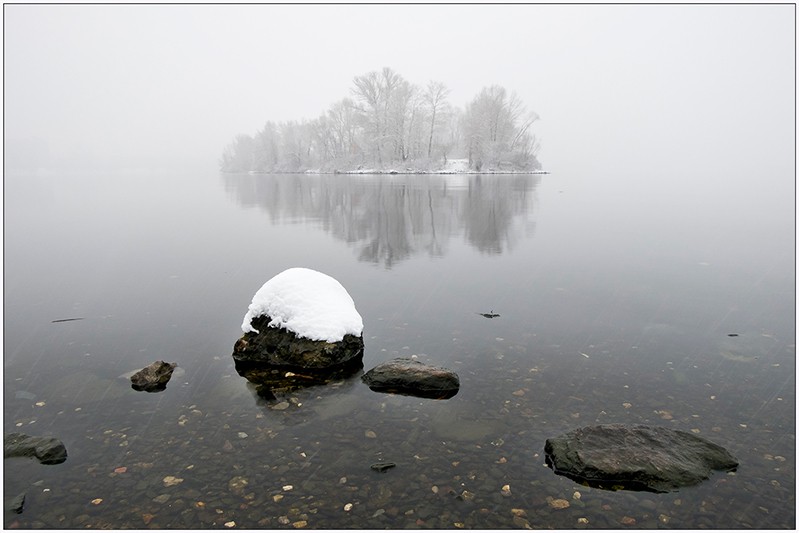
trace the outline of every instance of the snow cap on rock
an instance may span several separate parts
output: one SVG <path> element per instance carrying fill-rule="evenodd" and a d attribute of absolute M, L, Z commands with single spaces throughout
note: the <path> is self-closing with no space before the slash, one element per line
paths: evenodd
<path fill-rule="evenodd" d="M 346 334 L 361 336 L 363 328 L 362 318 L 355 308 L 354 303 L 347 291 L 336 279 L 317 271 L 305 268 L 290 268 L 278 274 L 265 283 L 255 294 L 242 323 L 242 329 L 245 333 L 250 332 L 259 333 L 251 325 L 252 319 L 264 315 L 271 317 L 269 327 L 281 327 L 311 340 L 323 340 L 329 342 L 340 342 Z"/>

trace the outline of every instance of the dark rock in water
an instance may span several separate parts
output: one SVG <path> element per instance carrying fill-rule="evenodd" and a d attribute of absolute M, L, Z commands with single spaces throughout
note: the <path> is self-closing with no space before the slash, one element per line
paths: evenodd
<path fill-rule="evenodd" d="M 348 334 L 339 342 L 331 342 L 313 340 L 298 336 L 294 333 L 283 328 L 269 327 L 270 317 L 263 315 L 252 319 L 252 325 L 259 333 L 251 332 L 245 333 L 234 345 L 233 357 L 237 362 L 250 363 L 295 369 L 321 370 L 350 365 L 362 359 L 364 346 L 362 337 L 358 337 Z"/>
<path fill-rule="evenodd" d="M 546 462 L 556 473 L 598 488 L 614 490 L 621 489 L 657 492 L 668 492 L 686 486 L 695 485 L 708 478 L 713 470 L 732 471 L 738 466 L 738 461 L 724 448 L 688 432 L 659 427 L 639 425 L 607 424 L 580 428 L 548 440 L 545 445 Z"/>
<path fill-rule="evenodd" d="M 459 378 L 455 372 L 445 368 L 429 366 L 412 359 L 398 358 L 375 367 L 364 374 L 361 379 L 373 390 L 380 392 L 390 392 L 427 398 L 444 399 L 450 398 L 456 395 L 459 389 Z"/>
<path fill-rule="evenodd" d="M 168 363 L 159 360 L 154 362 L 131 376 L 132 388 L 139 391 L 154 392 L 159 392 L 165 390 L 166 386 L 172 375 L 173 371 L 177 365 L 176 363 Z"/>
<path fill-rule="evenodd" d="M 388 470 L 397 466 L 396 463 L 390 462 L 383 462 L 381 463 L 375 463 L 369 466 L 371 469 L 382 473 Z"/>
<path fill-rule="evenodd" d="M 5 510 L 9 512 L 13 512 L 18 514 L 22 513 L 24 505 L 26 494 L 22 493 L 7 501 L 5 505 Z"/>
<path fill-rule="evenodd" d="M 4 457 L 36 457 L 43 464 L 49 465 L 63 463 L 67 457 L 67 452 L 63 443 L 59 440 L 53 437 L 36 437 L 30 436 L 20 433 L 11 433 L 4 436 Z"/>

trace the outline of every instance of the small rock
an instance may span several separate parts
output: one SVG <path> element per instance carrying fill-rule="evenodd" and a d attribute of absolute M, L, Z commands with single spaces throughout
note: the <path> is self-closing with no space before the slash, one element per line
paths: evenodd
<path fill-rule="evenodd" d="M 502 496 L 508 497 L 511 495 L 511 491 L 510 486 L 508 483 L 501 488 L 501 492 Z"/>
<path fill-rule="evenodd" d="M 550 507 L 557 510 L 564 509 L 570 507 L 570 504 L 568 500 L 560 498 L 556 499 L 554 498 L 548 501 Z"/>
<path fill-rule="evenodd" d="M 626 516 L 625 516 L 621 519 L 621 523 L 624 525 L 630 526 L 634 526 L 636 523 L 636 519 L 632 517 Z"/>
<path fill-rule="evenodd" d="M 170 498 L 169 494 L 164 493 L 156 497 L 151 501 L 153 501 L 160 504 L 166 503 Z"/>
<path fill-rule="evenodd" d="M 132 384 L 132 388 L 138 391 L 155 392 L 159 392 L 165 390 L 167 383 L 171 378 L 174 370 L 177 365 L 176 363 L 168 363 L 159 360 L 154 362 L 132 375 L 130 379 Z"/>
<path fill-rule="evenodd" d="M 20 433 L 11 433 L 4 436 L 4 457 L 36 457 L 40 463 L 50 465 L 62 463 L 67 460 L 67 452 L 65 446 L 60 440 L 52 437 L 36 437 L 30 436 Z"/>
<path fill-rule="evenodd" d="M 292 523 L 292 525 L 293 527 L 298 528 L 303 528 L 307 526 L 307 521 L 303 520 L 302 520 Z"/>
<path fill-rule="evenodd" d="M 248 480 L 241 476 L 235 476 L 229 480 L 228 485 L 229 490 L 235 494 L 242 494 L 244 490 L 248 484 Z"/>
<path fill-rule="evenodd" d="M 230 528 L 232 528 L 236 526 L 236 522 L 234 521 L 229 521 L 224 523 L 225 527 Z"/>
<path fill-rule="evenodd" d="M 473 501 L 475 497 L 475 494 L 467 490 L 464 490 L 459 496 L 459 498 L 465 501 Z"/>
<path fill-rule="evenodd" d="M 344 511 L 349 512 L 353 508 L 353 504 L 352 503 L 348 503 L 344 505 Z"/>
<path fill-rule="evenodd" d="M 174 476 L 167 476 L 163 478 L 163 483 L 165 487 L 168 487 L 176 485 L 181 483 L 184 481 L 182 478 L 178 478 Z"/>
<path fill-rule="evenodd" d="M 283 410 L 287 409 L 290 405 L 288 401 L 282 401 L 278 403 L 272 406 L 271 405 L 271 409 L 276 410 Z"/>
<path fill-rule="evenodd" d="M 456 373 L 448 369 L 426 365 L 416 360 L 407 358 L 398 358 L 379 365 L 362 375 L 361 379 L 374 391 L 394 393 L 434 399 L 447 399 L 456 395 L 459 389 L 459 379 Z"/>
<path fill-rule="evenodd" d="M 384 462 L 382 463 L 375 463 L 370 466 L 370 468 L 381 473 L 386 471 L 397 466 L 396 463 L 390 462 Z"/>
<path fill-rule="evenodd" d="M 374 431 L 370 430 L 366 430 L 365 433 L 365 437 L 373 439 L 377 437 L 376 433 Z"/>
<path fill-rule="evenodd" d="M 8 501 L 5 506 L 5 510 L 11 512 L 18 514 L 22 513 L 25 501 L 26 493 L 21 493 Z"/>

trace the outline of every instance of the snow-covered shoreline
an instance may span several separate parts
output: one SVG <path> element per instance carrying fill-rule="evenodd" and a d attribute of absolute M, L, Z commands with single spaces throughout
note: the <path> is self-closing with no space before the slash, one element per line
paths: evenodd
<path fill-rule="evenodd" d="M 467 159 L 450 159 L 444 168 L 431 170 L 430 169 L 410 168 L 401 169 L 397 168 L 362 168 L 346 170 L 332 170 L 312 169 L 293 171 L 248 171 L 249 175 L 288 174 L 335 175 L 343 174 L 348 175 L 446 175 L 461 174 L 476 175 L 480 174 L 539 175 L 551 174 L 543 170 L 522 170 L 490 169 L 479 170 L 469 169 Z"/>

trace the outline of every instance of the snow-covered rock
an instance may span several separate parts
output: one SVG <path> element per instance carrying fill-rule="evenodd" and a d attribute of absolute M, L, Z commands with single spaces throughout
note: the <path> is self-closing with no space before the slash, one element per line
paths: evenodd
<path fill-rule="evenodd" d="M 317 271 L 305 268 L 290 268 L 271 278 L 255 294 L 242 323 L 242 330 L 246 333 L 250 332 L 259 333 L 252 325 L 252 320 L 257 317 L 270 316 L 269 327 L 283 328 L 294 333 L 298 336 L 313 340 L 323 340 L 330 343 L 340 341 L 348 334 L 358 337 L 362 335 L 363 325 L 362 318 L 355 308 L 353 300 L 341 284 L 333 278 Z"/>
<path fill-rule="evenodd" d="M 233 358 L 239 363 L 303 369 L 328 372 L 332 369 L 343 366 L 360 365 L 363 353 L 363 322 L 349 294 L 337 280 L 319 272 L 304 268 L 291 268 L 273 277 L 255 294 L 242 323 L 244 334 L 235 344 Z"/>

